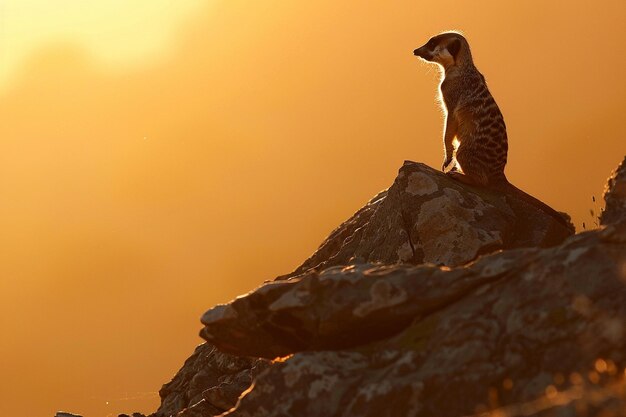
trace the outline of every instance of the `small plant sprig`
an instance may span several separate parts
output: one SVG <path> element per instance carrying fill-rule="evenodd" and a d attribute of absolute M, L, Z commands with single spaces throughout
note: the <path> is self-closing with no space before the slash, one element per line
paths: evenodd
<path fill-rule="evenodd" d="M 592 219 L 592 224 L 596 227 L 594 228 L 599 228 L 600 226 L 600 218 L 603 211 L 603 209 L 598 210 L 597 203 L 595 196 L 592 196 L 592 199 L 593 207 L 589 209 L 589 212 Z M 583 229 L 586 230 L 586 225 L 584 221 L 582 224 Z"/>

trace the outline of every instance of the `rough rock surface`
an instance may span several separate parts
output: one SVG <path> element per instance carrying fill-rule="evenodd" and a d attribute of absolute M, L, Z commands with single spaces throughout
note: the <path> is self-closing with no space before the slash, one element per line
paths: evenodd
<path fill-rule="evenodd" d="M 430 277 L 417 283 L 412 281 L 399 291 L 391 282 L 381 281 L 371 288 L 369 280 L 351 276 L 348 268 L 332 269 L 336 265 L 379 263 L 390 265 L 404 263 L 452 266 L 465 264 L 483 253 L 490 253 L 504 248 L 543 247 L 558 244 L 573 233 L 573 226 L 566 227 L 541 210 L 513 196 L 499 195 L 465 185 L 420 163 L 405 162 L 392 186 L 375 197 L 327 237 L 313 256 L 294 272 L 228 305 L 217 306 L 202 317 L 205 327 L 201 335 L 225 352 L 271 358 L 306 349 L 344 348 L 385 337 L 404 326 L 415 317 L 459 297 L 486 279 L 480 276 L 465 277 L 463 269 L 451 274 L 439 269 L 423 268 Z M 433 285 L 441 292 L 418 307 L 411 303 L 410 294 L 425 294 L 428 287 L 435 294 Z M 358 313 L 359 321 L 349 320 L 345 310 L 361 302 L 366 303 Z M 414 308 L 394 307 L 406 301 Z M 254 345 L 237 341 L 257 339 Z M 319 306 L 314 309 L 303 308 L 306 303 Z M 338 287 L 346 287 L 347 291 L 338 291 Z M 261 344 L 266 350 L 258 351 Z M 285 279 L 298 277 L 297 281 Z"/>
<path fill-rule="evenodd" d="M 217 345 L 223 351 L 240 355 L 274 358 L 305 350 L 342 349 L 385 338 L 403 329 L 417 317 L 426 316 L 463 297 L 482 285 L 495 280 L 513 263 L 520 264 L 532 261 L 535 250 L 529 249 L 520 262 L 518 251 L 510 252 L 496 262 L 451 270 L 434 266 L 411 266 L 407 265 L 379 266 L 365 264 L 330 268 L 321 273 L 311 272 L 294 279 L 269 283 L 225 306 L 218 306 L 208 311 L 201 319 L 205 326 L 201 336 Z"/>
<path fill-rule="evenodd" d="M 151 417 L 161 417 L 178 416 L 182 417 L 203 416 L 217 416 L 235 405 L 241 393 L 250 386 L 252 380 L 257 374 L 268 366 L 267 361 L 257 359 L 237 357 L 222 353 L 210 344 L 206 343 L 197 347 L 193 355 L 187 359 L 182 368 L 171 381 L 163 386 L 159 393 L 162 400 L 160 408 Z"/>
<path fill-rule="evenodd" d="M 344 330 L 350 336 L 356 327 L 362 331 L 351 350 L 340 350 L 347 344 L 340 337 L 334 346 L 304 346 L 282 363 L 277 363 L 257 378 L 254 387 L 228 416 L 434 416 L 463 416 L 489 406 L 532 400 L 543 395 L 548 387 L 555 384 L 555 376 L 588 371 L 599 357 L 609 361 L 622 372 L 626 359 L 626 223 L 599 231 L 583 233 L 554 248 L 512 250 L 482 258 L 470 266 L 449 271 L 432 266 L 384 266 L 362 265 L 319 275 L 335 292 L 331 298 L 306 297 L 297 285 L 312 278 L 307 276 L 282 285 L 282 295 L 259 289 L 261 296 L 269 296 L 268 309 L 278 300 L 294 299 L 285 294 L 299 293 L 299 305 L 287 306 L 281 322 L 289 323 L 289 315 L 297 316 L 292 320 L 297 328 L 308 325 L 304 316 L 323 327 L 317 312 L 335 311 L 337 300 L 343 301 L 342 312 L 334 317 L 337 336 Z M 369 322 L 375 319 L 377 327 L 393 326 L 397 330 L 394 318 L 399 316 L 405 327 L 393 336 L 380 340 L 376 331 L 368 333 Z M 262 317 L 249 310 L 249 314 L 258 318 L 257 326 L 272 332 Z M 258 357 L 265 354 L 265 343 L 256 343 Z M 241 323 L 252 323 L 252 317 L 245 317 Z M 284 328 L 276 333 L 285 338 Z M 506 380 L 513 384 L 508 390 Z M 406 316 L 414 319 L 407 324 Z M 274 283 L 265 286 L 279 288 Z"/>
<path fill-rule="evenodd" d="M 626 220 L 626 157 L 612 174 L 608 181 L 604 196 L 606 204 L 606 208 L 603 212 L 600 219 L 601 224 L 608 224 Z"/>
<path fill-rule="evenodd" d="M 161 393 L 164 402 L 155 416 L 212 416 L 223 411 L 222 417 L 305 417 L 464 416 L 505 417 L 524 416 L 547 417 L 596 416 L 626 416 L 626 206 L 623 192 L 624 162 L 612 177 L 605 195 L 607 206 L 600 229 L 569 237 L 571 231 L 540 211 L 510 196 L 502 198 L 460 184 L 420 164 L 406 163 L 390 190 L 382 192 L 332 233 L 315 254 L 285 280 L 272 281 L 226 305 L 217 306 L 204 314 L 202 335 L 212 344 L 202 345 Z M 221 385 L 223 394 L 216 400 L 210 393 Z M 270 363 L 259 358 L 283 357 Z"/>
<path fill-rule="evenodd" d="M 392 186 L 379 194 L 331 233 L 316 252 L 291 274 L 282 278 L 293 277 L 312 269 L 322 270 L 332 266 L 366 262 L 387 264 L 404 263 L 418 264 L 427 263 L 450 266 L 458 266 L 473 260 L 479 255 L 493 252 L 497 250 L 524 247 L 546 247 L 558 244 L 573 233 L 574 228 L 567 217 L 565 222 L 559 222 L 543 211 L 514 195 L 505 195 L 467 186 L 423 164 L 406 161 Z"/>

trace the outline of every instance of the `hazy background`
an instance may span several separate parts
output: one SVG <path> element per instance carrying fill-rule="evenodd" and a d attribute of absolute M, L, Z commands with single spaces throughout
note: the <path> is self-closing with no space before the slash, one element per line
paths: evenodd
<path fill-rule="evenodd" d="M 606 177 L 626 153 L 624 134 L 626 1 L 512 1 L 392 1 L 178 0 L 4 0 L 0 4 L 0 414 L 8 416 L 50 416 L 62 408 L 96 417 L 156 409 L 160 385 L 170 379 L 198 343 L 199 316 L 215 303 L 223 302 L 299 265 L 330 231 L 380 190 L 390 185 L 405 158 L 441 167 L 441 111 L 436 107 L 437 71 L 412 57 L 412 50 L 443 29 L 462 29 L 470 41 L 474 56 L 506 118 L 510 141 L 508 176 L 513 183 L 559 209 L 571 213 L 579 230 L 583 221 L 591 225 L 592 195 L 600 199 Z"/>

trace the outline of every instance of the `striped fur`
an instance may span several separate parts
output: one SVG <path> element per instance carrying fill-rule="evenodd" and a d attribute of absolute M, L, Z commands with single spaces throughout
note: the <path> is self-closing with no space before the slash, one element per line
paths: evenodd
<path fill-rule="evenodd" d="M 508 142 L 506 127 L 503 116 L 488 88 L 483 76 L 474 65 L 469 45 L 462 35 L 452 32 L 448 32 L 433 37 L 423 46 L 415 50 L 414 54 L 427 61 L 439 64 L 444 69 L 440 89 L 446 117 L 446 124 L 444 136 L 444 147 L 445 157 L 442 169 L 464 182 L 475 185 L 484 186 L 495 185 L 506 181 L 504 170 L 507 162 Z"/>

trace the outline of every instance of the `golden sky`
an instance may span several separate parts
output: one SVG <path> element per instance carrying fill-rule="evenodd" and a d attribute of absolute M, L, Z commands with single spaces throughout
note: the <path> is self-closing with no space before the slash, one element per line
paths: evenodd
<path fill-rule="evenodd" d="M 446 3 L 392 0 L 387 2 L 258 0 L 170 1 L 6 0 L 0 3 L 0 324 L 0 414 L 15 416 L 52 415 L 58 408 L 103 417 L 126 411 L 153 411 L 158 404 L 157 389 L 172 376 L 197 344 L 202 312 L 293 268 L 311 253 L 329 232 L 380 190 L 390 185 L 404 159 L 441 166 L 441 112 L 436 106 L 437 72 L 411 55 L 431 35 L 447 29 L 462 29 L 472 46 L 474 56 L 506 118 L 510 144 L 508 176 L 512 183 L 574 217 L 577 228 L 591 224 L 592 195 L 600 198 L 606 177 L 626 153 L 621 110 L 626 97 L 624 48 L 626 1 L 547 1 L 512 2 L 451 0 Z"/>

